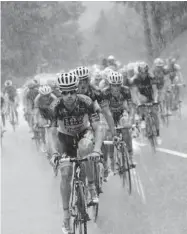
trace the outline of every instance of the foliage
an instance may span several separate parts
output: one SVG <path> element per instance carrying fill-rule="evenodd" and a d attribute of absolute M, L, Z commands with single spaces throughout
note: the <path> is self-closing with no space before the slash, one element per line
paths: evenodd
<path fill-rule="evenodd" d="M 80 16 L 84 11 L 84 8 L 81 2 L 1 2 L 1 21 L 2 29 L 1 44 L 2 52 L 1 56 L 2 72 L 2 78 L 7 80 L 7 76 L 25 77 L 33 75 L 43 67 L 48 71 L 52 71 L 56 69 L 73 66 L 79 58 L 80 53 L 79 48 L 81 46 L 82 38 L 79 29 L 78 20 Z"/>

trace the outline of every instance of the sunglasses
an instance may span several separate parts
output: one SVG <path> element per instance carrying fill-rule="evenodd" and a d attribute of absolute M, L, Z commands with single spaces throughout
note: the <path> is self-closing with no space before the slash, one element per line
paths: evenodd
<path fill-rule="evenodd" d="M 75 90 L 71 90 L 73 91 L 62 91 L 61 94 L 65 96 L 69 95 L 68 94 L 72 95 L 77 93 L 77 91 Z"/>

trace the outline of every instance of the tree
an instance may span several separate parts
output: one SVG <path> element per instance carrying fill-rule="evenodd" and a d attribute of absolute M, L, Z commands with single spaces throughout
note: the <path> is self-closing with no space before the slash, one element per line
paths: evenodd
<path fill-rule="evenodd" d="M 76 63 L 79 58 L 79 48 L 82 41 L 82 37 L 79 29 L 78 20 L 80 16 L 84 11 L 84 8 L 80 2 L 2 2 L 2 21 L 1 19 L 2 27 L 2 57 L 1 61 L 3 74 L 12 74 L 13 76 L 22 77 L 34 75 L 40 66 L 43 66 L 44 62 L 48 65 L 46 70 L 50 71 L 57 69 L 62 69 L 63 66 L 69 66 Z"/>

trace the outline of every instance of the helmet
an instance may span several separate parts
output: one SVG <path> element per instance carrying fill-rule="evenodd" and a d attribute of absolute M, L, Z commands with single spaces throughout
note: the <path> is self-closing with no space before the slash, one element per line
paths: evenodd
<path fill-rule="evenodd" d="M 170 57 L 169 60 L 170 65 L 171 64 L 175 64 L 176 63 L 176 59 L 174 57 Z"/>
<path fill-rule="evenodd" d="M 12 81 L 10 80 L 6 80 L 4 84 L 6 87 L 11 86 L 12 86 Z"/>
<path fill-rule="evenodd" d="M 108 56 L 108 60 L 115 60 L 115 57 L 113 55 L 109 55 L 111 56 Z"/>
<path fill-rule="evenodd" d="M 89 78 L 89 69 L 87 67 L 81 66 L 82 67 L 77 67 L 74 71 L 75 75 L 77 75 L 78 76 L 80 80 L 87 79 Z"/>
<path fill-rule="evenodd" d="M 59 87 L 62 92 L 62 90 L 65 91 L 76 90 L 78 88 L 79 80 L 78 76 L 76 76 L 73 72 L 69 72 L 67 73 L 63 73 L 57 78 L 57 82 Z"/>
<path fill-rule="evenodd" d="M 40 86 L 39 89 L 39 93 L 42 95 L 47 95 L 51 93 L 52 91 L 51 87 L 48 85 L 42 85 L 44 86 Z"/>
<path fill-rule="evenodd" d="M 120 73 L 123 75 L 127 75 L 127 67 L 125 66 L 119 70 L 119 74 Z"/>
<path fill-rule="evenodd" d="M 138 66 L 138 70 L 140 73 L 144 73 L 148 72 L 149 68 L 148 64 L 145 62 L 140 62 Z"/>
<path fill-rule="evenodd" d="M 123 80 L 123 78 L 121 74 L 117 72 L 112 72 L 108 74 L 108 82 L 111 84 L 122 84 Z"/>
<path fill-rule="evenodd" d="M 132 71 L 135 69 L 135 64 L 133 63 L 128 63 L 127 66 L 127 72 Z"/>
<path fill-rule="evenodd" d="M 33 79 L 31 80 L 27 83 L 27 87 L 30 89 L 34 88 L 38 86 L 38 85 Z"/>
<path fill-rule="evenodd" d="M 157 67 L 163 67 L 164 65 L 164 60 L 163 60 L 160 58 L 156 58 L 154 61 L 154 65 Z"/>

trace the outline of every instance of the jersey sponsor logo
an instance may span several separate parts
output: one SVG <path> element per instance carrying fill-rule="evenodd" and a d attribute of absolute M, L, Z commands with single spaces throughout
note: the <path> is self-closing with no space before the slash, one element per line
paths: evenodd
<path fill-rule="evenodd" d="M 84 116 L 85 115 L 80 115 L 82 116 L 72 116 L 64 117 L 64 123 L 65 127 L 78 125 L 83 124 Z"/>

